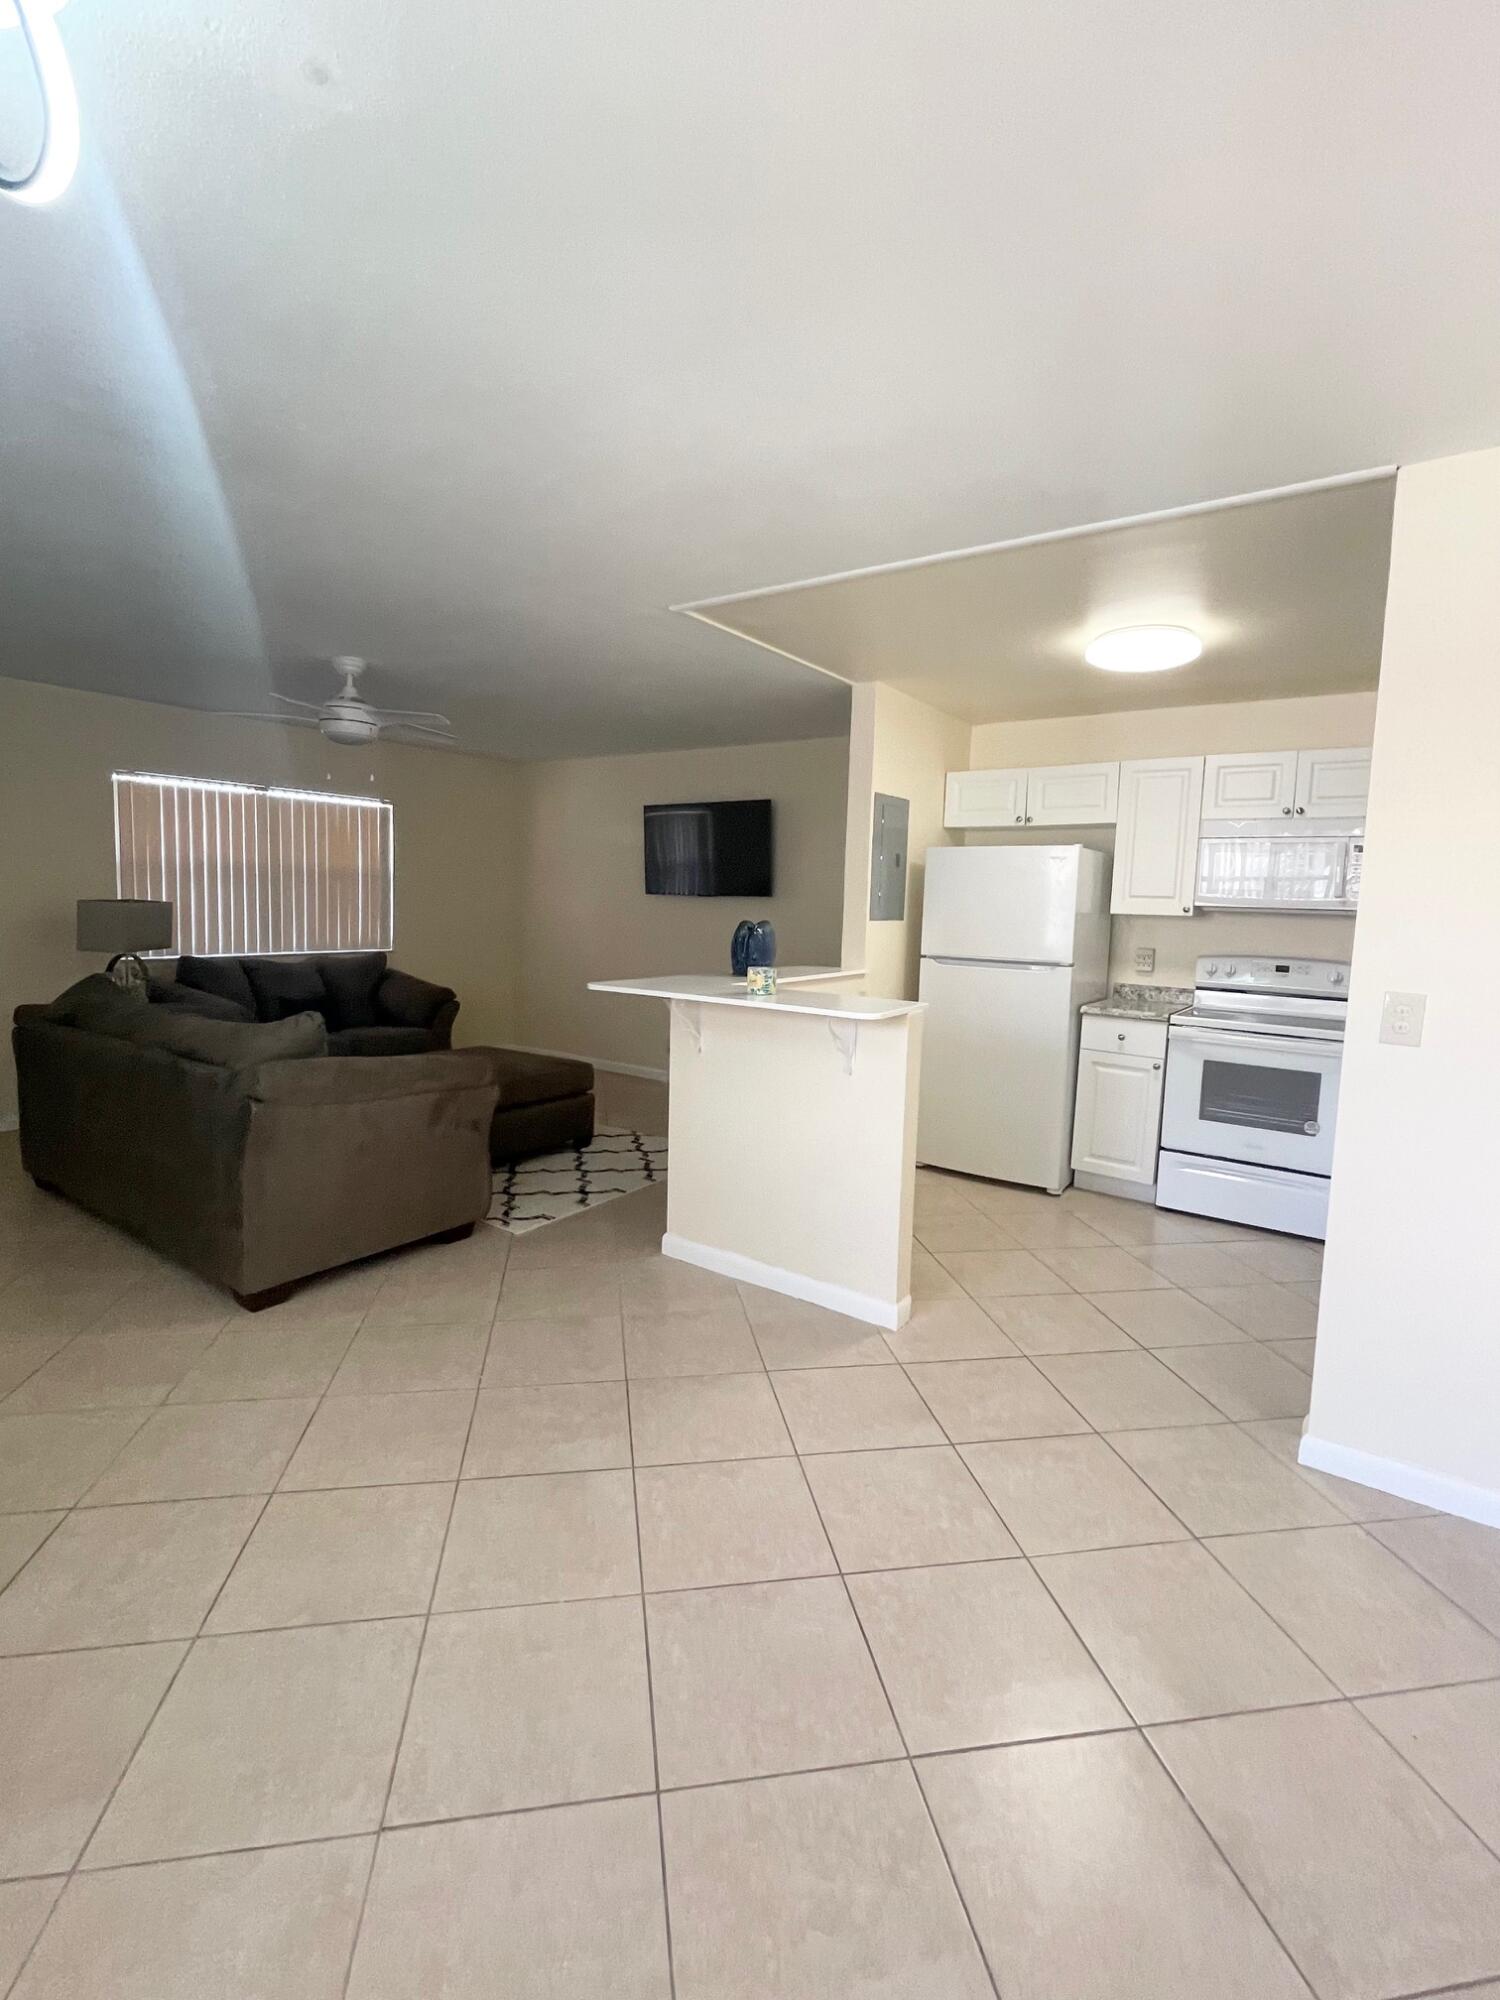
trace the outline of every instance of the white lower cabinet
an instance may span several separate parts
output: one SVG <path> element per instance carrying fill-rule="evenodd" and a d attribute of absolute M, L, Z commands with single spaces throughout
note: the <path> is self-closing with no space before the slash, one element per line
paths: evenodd
<path fill-rule="evenodd" d="M 1162 1104 L 1166 1042 L 1165 1023 L 1124 1021 L 1098 1016 L 1084 1018 L 1076 1101 L 1071 1163 L 1075 1173 L 1147 1187 L 1155 1181 Z"/>

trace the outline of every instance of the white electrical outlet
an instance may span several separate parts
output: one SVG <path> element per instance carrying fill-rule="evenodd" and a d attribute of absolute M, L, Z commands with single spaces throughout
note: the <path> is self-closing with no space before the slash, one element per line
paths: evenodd
<path fill-rule="evenodd" d="M 1400 1046 L 1416 1047 L 1421 1045 L 1425 1011 L 1425 994 L 1388 991 L 1384 996 L 1379 1037 L 1380 1042 Z"/>
<path fill-rule="evenodd" d="M 1156 950 L 1151 947 L 1139 946 L 1134 949 L 1134 970 L 1139 974 L 1149 974 L 1155 971 Z"/>

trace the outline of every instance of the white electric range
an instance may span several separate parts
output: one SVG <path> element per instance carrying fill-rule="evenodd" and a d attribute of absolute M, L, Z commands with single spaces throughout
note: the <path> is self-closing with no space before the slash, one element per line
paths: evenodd
<path fill-rule="evenodd" d="M 1317 1238 L 1325 1234 L 1347 1000 L 1348 964 L 1323 960 L 1219 957 L 1197 960 L 1193 1006 L 1170 1017 L 1156 1201 L 1159 1206 Z"/>

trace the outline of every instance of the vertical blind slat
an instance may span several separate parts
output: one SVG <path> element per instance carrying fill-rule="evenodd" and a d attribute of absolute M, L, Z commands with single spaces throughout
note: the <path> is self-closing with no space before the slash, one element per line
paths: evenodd
<path fill-rule="evenodd" d="M 161 897 L 175 905 L 173 951 L 212 955 L 391 948 L 391 806 L 379 801 L 117 773 L 114 782 L 117 895 Z"/>

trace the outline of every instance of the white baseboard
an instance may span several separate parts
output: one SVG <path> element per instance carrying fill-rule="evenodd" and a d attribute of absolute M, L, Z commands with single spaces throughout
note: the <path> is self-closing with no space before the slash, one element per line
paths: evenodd
<path fill-rule="evenodd" d="M 1403 1499 L 1488 1526 L 1500 1528 L 1500 1492 L 1305 1434 L 1298 1450 L 1299 1463 Z"/>
<path fill-rule="evenodd" d="M 596 1070 L 633 1076 L 663 1083 L 668 1081 L 668 1069 L 608 1060 L 573 1052 L 508 1043 L 504 1045 L 522 1053 L 531 1053 L 552 1058 L 587 1062 Z"/>
<path fill-rule="evenodd" d="M 910 1296 L 893 1303 L 835 1284 L 813 1278 L 742 1255 L 668 1233 L 662 1237 L 662 1254 L 741 1282 L 757 1285 L 894 1332 L 906 1323 L 911 1311 Z"/>

